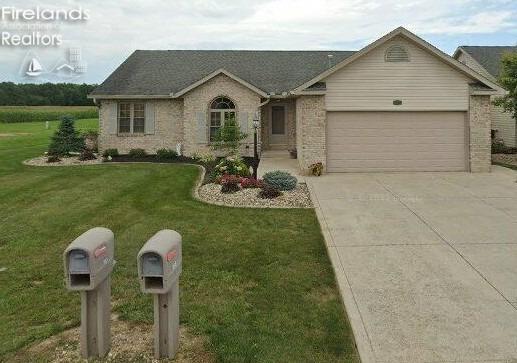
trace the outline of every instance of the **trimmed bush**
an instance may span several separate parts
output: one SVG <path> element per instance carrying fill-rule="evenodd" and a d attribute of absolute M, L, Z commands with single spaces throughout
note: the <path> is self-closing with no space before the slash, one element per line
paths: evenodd
<path fill-rule="evenodd" d="M 296 188 L 297 184 L 297 178 L 293 176 L 289 173 L 284 171 L 276 170 L 278 171 L 267 172 L 269 173 L 264 174 L 263 178 L 264 182 L 277 189 L 281 191 L 287 191 Z"/>
<path fill-rule="evenodd" d="M 109 148 L 111 149 L 105 149 L 102 155 L 105 158 L 119 156 L 119 154 L 118 149 L 114 148 Z"/>
<path fill-rule="evenodd" d="M 145 150 L 140 148 L 130 149 L 128 156 L 132 158 L 142 158 L 146 156 L 147 154 Z"/>
<path fill-rule="evenodd" d="M 93 151 L 87 148 L 85 148 L 81 153 L 79 156 L 79 160 L 84 161 L 97 159 L 97 158 L 93 152 Z"/>
<path fill-rule="evenodd" d="M 263 184 L 258 194 L 258 197 L 264 199 L 273 199 L 278 197 L 283 194 L 282 193 L 281 191 L 274 187 L 268 184 Z"/>
<path fill-rule="evenodd" d="M 221 178 L 221 193 L 225 193 L 226 194 L 230 193 L 234 193 L 240 190 L 240 185 L 239 187 L 240 179 L 238 176 L 232 175 L 226 175 Z"/>
<path fill-rule="evenodd" d="M 73 116 L 64 116 L 62 119 L 58 129 L 52 137 L 48 150 L 48 155 L 67 156 L 72 152 L 81 152 L 85 147 L 85 141 L 81 134 L 75 129 Z"/>
<path fill-rule="evenodd" d="M 157 150 L 156 155 L 157 160 L 173 160 L 177 158 L 178 157 L 178 153 L 175 150 L 163 148 L 164 149 L 161 149 Z"/>

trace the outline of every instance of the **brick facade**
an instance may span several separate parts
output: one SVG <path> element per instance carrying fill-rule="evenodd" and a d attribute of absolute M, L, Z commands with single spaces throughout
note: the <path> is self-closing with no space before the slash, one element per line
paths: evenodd
<path fill-rule="evenodd" d="M 100 102 L 99 115 L 99 151 L 109 148 L 116 148 L 120 153 L 124 154 L 128 153 L 130 149 L 139 148 L 145 149 L 147 152 L 152 153 L 161 148 L 165 148 L 176 149 L 176 144 L 182 142 L 183 138 L 183 102 L 180 100 L 131 100 L 126 102 L 136 102 L 153 103 L 155 112 L 155 132 L 151 135 L 138 134 L 128 135 L 124 135 L 110 134 L 108 124 L 111 118 L 117 116 L 110 113 L 115 109 L 109 106 L 117 103 L 117 101 L 104 100 Z"/>
<path fill-rule="evenodd" d="M 240 123 L 242 114 L 247 114 L 248 118 L 248 125 L 247 130 L 248 138 L 243 141 L 242 152 L 243 155 L 252 155 L 253 151 L 253 129 L 252 122 L 254 114 L 258 111 L 261 100 L 260 95 L 252 91 L 248 88 L 224 75 L 219 75 L 187 93 L 184 97 L 184 148 L 186 156 L 198 152 L 209 151 L 209 147 L 205 144 L 200 144 L 198 138 L 197 117 L 198 113 L 205 113 L 208 121 L 209 113 L 208 115 L 210 102 L 220 96 L 226 96 L 234 102 L 237 112 L 237 117 Z"/>
<path fill-rule="evenodd" d="M 197 117 L 198 113 L 204 113 L 208 128 L 209 106 L 212 100 L 220 96 L 225 96 L 231 99 L 235 104 L 239 121 L 245 113 L 248 117 L 248 138 L 243 141 L 242 155 L 253 155 L 253 131 L 252 120 L 259 107 L 261 100 L 259 95 L 239 83 L 224 75 L 219 75 L 184 95 L 183 99 L 159 100 L 131 100 L 126 102 L 136 102 L 153 103 L 155 112 L 155 132 L 151 135 L 138 134 L 130 135 L 124 135 L 110 134 L 108 124 L 112 118 L 117 116 L 111 114 L 117 101 L 111 100 L 102 100 L 100 104 L 99 119 L 99 150 L 104 150 L 108 148 L 116 148 L 123 154 L 128 153 L 131 148 L 143 148 L 150 154 L 161 148 L 169 148 L 175 150 L 178 143 L 182 143 L 182 150 L 185 155 L 211 151 L 207 143 L 199 143 L 198 122 Z"/>
<path fill-rule="evenodd" d="M 471 172 L 489 172 L 491 164 L 491 134 L 490 103 L 490 96 L 486 95 L 478 96 L 471 95 L 470 97 L 468 117 L 469 119 L 469 136 L 470 156 L 469 154 L 470 168 Z"/>
<path fill-rule="evenodd" d="M 324 96 L 300 96 L 296 101 L 296 135 L 299 164 L 302 172 L 306 172 L 309 165 L 316 162 L 322 162 L 325 166 L 326 162 L 326 120 L 325 101 Z"/>

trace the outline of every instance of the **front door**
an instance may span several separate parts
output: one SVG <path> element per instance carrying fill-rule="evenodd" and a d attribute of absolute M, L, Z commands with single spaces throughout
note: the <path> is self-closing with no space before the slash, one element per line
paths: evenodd
<path fill-rule="evenodd" d="M 286 111 L 284 105 L 275 105 L 271 107 L 271 112 L 270 143 L 272 145 L 277 145 L 286 144 Z"/>

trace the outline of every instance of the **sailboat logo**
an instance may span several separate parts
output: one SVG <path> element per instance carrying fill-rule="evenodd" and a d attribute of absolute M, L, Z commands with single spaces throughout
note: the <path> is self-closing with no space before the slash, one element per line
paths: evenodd
<path fill-rule="evenodd" d="M 31 62 L 29 64 L 28 69 L 25 73 L 29 76 L 34 77 L 41 75 L 43 69 L 41 65 L 37 59 L 36 58 L 32 58 Z"/>

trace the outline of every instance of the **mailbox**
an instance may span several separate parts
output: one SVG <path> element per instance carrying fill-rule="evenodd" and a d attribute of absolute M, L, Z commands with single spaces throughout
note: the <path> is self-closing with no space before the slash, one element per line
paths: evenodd
<path fill-rule="evenodd" d="M 65 270 L 66 286 L 69 290 L 84 291 L 93 290 L 109 276 L 115 264 L 114 255 L 114 237 L 113 232 L 108 229 L 100 227 L 96 227 L 87 231 L 72 242 L 64 252 L 64 264 Z"/>
<path fill-rule="evenodd" d="M 137 260 L 139 277 L 142 290 L 144 293 L 159 294 L 164 294 L 170 291 L 181 273 L 182 265 L 181 235 L 173 230 L 161 230 L 148 240 L 138 253 Z"/>

